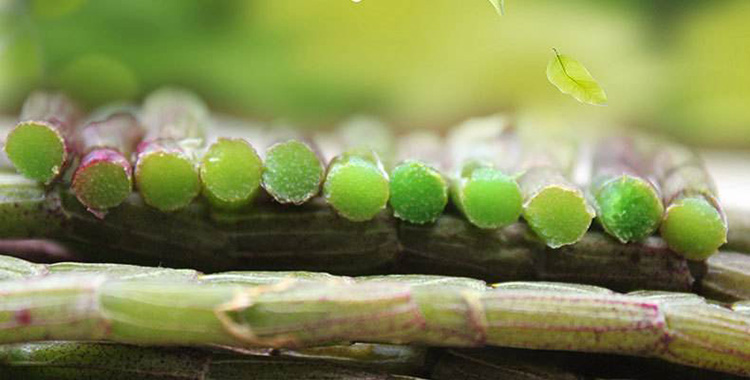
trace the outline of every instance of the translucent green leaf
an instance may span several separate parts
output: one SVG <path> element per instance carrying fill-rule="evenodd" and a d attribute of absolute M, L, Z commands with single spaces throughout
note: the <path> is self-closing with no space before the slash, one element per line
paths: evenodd
<path fill-rule="evenodd" d="M 555 55 L 550 61 L 547 67 L 547 74 L 548 80 L 562 92 L 570 95 L 580 102 L 595 105 L 607 105 L 607 98 L 606 94 L 587 69 L 580 63 L 569 56 L 560 54 L 553 48 Z"/>
<path fill-rule="evenodd" d="M 499 15 L 504 15 L 504 0 L 489 0 L 489 1 L 496 10 Z"/>

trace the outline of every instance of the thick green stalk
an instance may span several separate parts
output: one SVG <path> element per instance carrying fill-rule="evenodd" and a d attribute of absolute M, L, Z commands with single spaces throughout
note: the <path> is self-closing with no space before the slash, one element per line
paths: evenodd
<path fill-rule="evenodd" d="M 716 252 L 719 247 L 727 241 L 727 224 L 726 217 L 719 203 L 714 183 L 698 155 L 687 148 L 671 144 L 660 144 L 655 150 L 652 160 L 654 173 L 660 184 L 666 209 L 660 232 L 671 248 L 691 260 L 704 260 Z"/>
<path fill-rule="evenodd" d="M 701 293 L 713 299 L 724 301 L 750 300 L 750 255 L 740 253 L 728 252 L 720 252 L 708 258 L 706 262 L 708 268 L 707 272 L 701 280 Z"/>
<path fill-rule="evenodd" d="M 5 151 L 18 172 L 26 177 L 47 185 L 60 176 L 66 167 L 77 153 L 79 148 L 75 136 L 81 114 L 77 106 L 66 96 L 60 93 L 34 92 L 25 100 L 19 119 L 20 121 L 8 135 L 6 140 Z"/>
<path fill-rule="evenodd" d="M 143 121 L 148 130 L 143 142 L 139 145 L 135 168 L 136 184 L 146 203 L 162 211 L 174 211 L 186 207 L 199 193 L 201 188 L 197 166 L 196 150 L 203 146 L 206 125 L 208 121 L 208 108 L 197 96 L 184 90 L 165 88 L 153 93 L 146 98 L 143 105 Z"/>
<path fill-rule="evenodd" d="M 631 138 L 611 138 L 599 143 L 593 158 L 593 171 L 590 191 L 597 213 L 598 220 L 606 232 L 613 236 L 623 243 L 642 240 L 653 233 L 658 228 L 663 215 L 664 209 L 660 195 L 656 188 L 647 177 L 646 165 L 635 145 L 635 141 Z"/>
<path fill-rule="evenodd" d="M 323 189 L 324 198 L 340 215 L 352 221 L 358 222 L 370 220 L 385 208 L 389 198 L 389 178 L 378 156 L 374 151 L 367 149 L 355 149 L 342 154 L 334 158 L 329 164 Z"/>
<path fill-rule="evenodd" d="M 0 327 L 0 343 L 25 342 L 46 339 L 101 340 L 148 345 L 196 345 L 217 344 L 238 347 L 302 347 L 345 341 L 413 343 L 440 346 L 476 347 L 485 345 L 523 348 L 614 353 L 656 357 L 680 364 L 742 375 L 750 374 L 749 354 L 750 322 L 748 315 L 717 307 L 694 295 L 680 296 L 641 292 L 631 295 L 620 295 L 601 289 L 549 284 L 541 288 L 534 283 L 492 288 L 472 280 L 419 276 L 375 277 L 350 281 L 296 282 L 294 273 L 275 283 L 259 286 L 167 280 L 135 281 L 70 271 L 66 274 L 51 274 L 41 278 L 0 282 L 0 320 L 5 321 Z M 256 275 L 249 271 L 245 276 L 252 278 Z"/>
<path fill-rule="evenodd" d="M 450 154 L 450 164 L 455 174 L 451 186 L 451 200 L 470 222 L 481 228 L 497 228 L 516 222 L 521 213 L 522 198 L 519 187 L 514 178 L 507 174 L 516 158 L 514 140 L 515 135 L 509 126 L 508 120 L 500 115 L 490 117 L 469 119 L 453 129 L 447 139 L 447 143 Z"/>
<path fill-rule="evenodd" d="M 581 239 L 588 229 L 595 214 L 594 210 L 589 204 L 583 192 L 566 177 L 566 168 L 569 164 L 556 157 L 554 153 L 556 147 L 548 146 L 544 148 L 532 148 L 520 166 L 524 169 L 517 180 L 523 196 L 523 216 L 535 234 L 551 248 L 557 248 L 575 243 Z"/>
<path fill-rule="evenodd" d="M 588 233 L 580 243 L 557 251 L 549 250 L 533 236 L 527 225 L 518 223 L 501 230 L 480 230 L 462 218 L 450 214 L 441 216 L 433 225 L 397 224 L 388 211 L 384 211 L 368 222 L 352 223 L 340 217 L 319 198 L 293 209 L 269 202 L 258 202 L 252 209 L 239 212 L 222 212 L 197 203 L 182 212 L 166 214 L 145 205 L 135 194 L 119 207 L 111 210 L 103 222 L 86 211 L 72 193 L 53 191 L 46 198 L 41 186 L 16 174 L 9 174 L 7 187 L 0 186 L 0 229 L 4 238 L 21 239 L 38 238 L 57 239 L 83 260 L 119 262 L 189 267 L 211 272 L 242 269 L 271 270 L 312 270 L 351 275 L 401 272 L 461 275 L 496 281 L 545 279 L 601 285 L 624 291 L 644 288 L 689 291 L 694 281 L 685 260 L 669 250 L 660 238 L 651 238 L 642 243 L 622 245 L 598 232 Z"/>
<path fill-rule="evenodd" d="M 7 238 L 19 238 L 50 237 L 55 235 L 61 227 L 64 217 L 57 206 L 57 197 L 53 194 L 46 194 L 43 186 L 34 180 L 28 179 L 21 175 L 4 170 L 0 170 L 0 237 Z"/>
<path fill-rule="evenodd" d="M 275 356 L 227 351 L 215 349 L 147 347 L 107 343 L 45 342 L 0 346 L 0 374 L 9 378 L 38 379 L 79 379 L 83 378 L 130 379 L 238 379 L 257 379 L 260 374 L 267 379 L 393 379 L 388 370 L 392 368 L 386 361 L 390 359 L 398 360 L 403 358 L 387 356 L 377 356 L 373 351 L 384 352 L 391 347 L 395 353 L 409 355 L 409 360 L 420 360 L 414 352 L 420 350 L 404 347 L 375 345 L 335 346 L 321 349 L 325 356 L 295 351 L 284 352 Z M 363 356 L 346 357 L 350 353 Z M 364 346 L 371 352 L 363 352 Z M 338 357 L 335 348 L 341 353 Z"/>
<path fill-rule="evenodd" d="M 390 199 L 389 203 L 392 208 L 395 217 L 416 224 L 433 223 L 442 213 L 448 201 L 448 182 L 438 170 L 420 161 L 406 160 L 397 165 L 391 172 L 390 185 Z"/>
<path fill-rule="evenodd" d="M 521 213 L 522 197 L 520 188 L 515 179 L 505 174 L 486 161 L 471 160 L 466 162 L 460 167 L 451 187 L 451 193 L 452 201 L 470 222 L 478 227 L 486 229 L 504 227 L 517 221 Z"/>
<path fill-rule="evenodd" d="M 234 139 L 220 138 L 211 145 L 201 160 L 199 172 L 204 195 L 214 207 L 229 209 L 238 209 L 250 203 L 259 190 L 263 165 L 260 158 L 253 147 L 244 139 Z"/>
<path fill-rule="evenodd" d="M 643 242 L 623 245 L 599 232 L 589 232 L 576 244 L 555 251 L 537 240 L 528 225 L 520 223 L 498 230 L 479 230 L 463 219 L 452 215 L 443 215 L 434 226 L 399 224 L 399 241 L 403 250 L 396 268 L 403 273 L 426 273 L 479 278 L 490 282 L 528 280 L 562 281 L 598 285 L 622 291 L 641 289 L 659 289 L 681 291 L 691 291 L 694 280 L 684 258 L 671 252 L 661 239 L 651 238 Z"/>
<path fill-rule="evenodd" d="M 441 215 L 448 202 L 449 194 L 449 181 L 440 171 L 444 166 L 445 148 L 443 139 L 437 133 L 426 131 L 419 131 L 399 136 L 397 147 L 397 158 L 399 162 L 390 173 L 390 189 L 391 195 L 389 203 L 396 217 L 405 221 L 417 224 L 432 223 Z"/>
<path fill-rule="evenodd" d="M 299 205 L 306 202 L 319 193 L 321 184 L 324 178 L 324 169 L 320 159 L 314 150 L 305 142 L 296 139 L 292 139 L 271 145 L 266 152 L 263 168 L 262 183 L 265 190 L 279 203 Z"/>
<path fill-rule="evenodd" d="M 90 123 L 80 132 L 81 150 L 84 155 L 78 167 L 74 172 L 71 186 L 80 202 L 97 215 L 103 215 L 109 209 L 120 205 L 130 194 L 132 190 L 132 167 L 129 159 L 143 136 L 144 132 L 138 120 L 132 115 L 128 113 L 116 113 L 101 120 Z"/>

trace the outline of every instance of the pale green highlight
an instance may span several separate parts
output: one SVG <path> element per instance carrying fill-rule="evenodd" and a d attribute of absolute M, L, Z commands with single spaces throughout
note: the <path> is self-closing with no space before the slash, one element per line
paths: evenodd
<path fill-rule="evenodd" d="M 54 127 L 44 122 L 24 122 L 15 127 L 7 137 L 5 148 L 8 157 L 18 172 L 26 177 L 45 184 L 49 183 L 59 175 L 65 162 L 67 153 L 64 139 Z"/>
<path fill-rule="evenodd" d="M 79 170 L 72 185 L 74 191 L 80 202 L 92 210 L 105 210 L 119 205 L 128 197 L 132 190 L 132 182 L 125 168 L 121 165 L 111 162 L 101 161 L 92 164 L 83 170 Z"/>
<path fill-rule="evenodd" d="M 291 140 L 273 145 L 267 151 L 263 169 L 262 180 L 263 187 L 276 200 L 281 203 L 302 204 L 317 194 L 324 176 L 323 167 L 318 157 L 307 144 L 296 140 Z"/>
<path fill-rule="evenodd" d="M 416 161 L 407 161 L 397 166 L 391 173 L 390 186 L 390 204 L 396 217 L 417 224 L 433 222 L 440 216 L 448 201 L 448 184 L 439 171 L 423 163 Z"/>
<path fill-rule="evenodd" d="M 594 195 L 597 207 L 599 221 L 608 233 L 624 243 L 641 240 L 652 234 L 658 227 L 663 216 L 664 208 L 660 197 L 654 188 L 645 180 L 629 176 L 622 176 L 612 180 L 601 186 Z"/>
<path fill-rule="evenodd" d="M 157 152 L 140 156 L 136 170 L 136 181 L 138 189 L 147 204 L 162 211 L 174 211 L 186 207 L 199 193 L 201 189 L 198 172 L 191 160 L 178 153 L 171 153 Z"/>
<path fill-rule="evenodd" d="M 558 186 L 548 186 L 527 201 L 523 208 L 523 216 L 533 231 L 551 248 L 556 248 L 577 242 L 587 231 L 595 214 L 579 190 Z"/>
<path fill-rule="evenodd" d="M 661 228 L 661 235 L 666 241 L 671 249 L 683 255 L 689 260 L 704 260 L 716 252 L 720 246 L 726 242 L 727 234 L 727 225 L 719 212 L 713 205 L 703 198 L 685 198 L 674 202 L 667 208 Z"/>
<path fill-rule="evenodd" d="M 216 207 L 234 209 L 241 207 L 249 203 L 257 193 L 260 185 L 262 166 L 261 159 L 251 145 L 241 139 L 221 139 L 212 145 L 202 159 L 200 166 L 200 175 L 203 193 L 210 202 Z"/>

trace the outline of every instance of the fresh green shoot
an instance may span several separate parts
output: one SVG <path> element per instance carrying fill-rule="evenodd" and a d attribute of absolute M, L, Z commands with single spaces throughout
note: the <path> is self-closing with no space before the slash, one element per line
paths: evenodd
<path fill-rule="evenodd" d="M 243 139 L 231 139 L 221 138 L 209 147 L 200 164 L 200 176 L 203 194 L 213 206 L 226 209 L 237 209 L 249 203 L 259 189 L 262 166 L 261 159 L 251 145 Z"/>
<path fill-rule="evenodd" d="M 322 163 L 314 151 L 306 144 L 297 140 L 291 140 L 275 144 L 267 150 L 263 167 L 262 184 L 266 191 L 279 203 L 288 203 L 299 205 L 307 201 L 318 193 L 324 177 L 324 171 Z"/>
<path fill-rule="evenodd" d="M 448 201 L 448 184 L 439 171 L 419 161 L 408 160 L 396 166 L 391 173 L 390 190 L 391 194 L 390 203 L 396 217 L 417 224 L 421 224 L 433 222 L 440 216 Z"/>

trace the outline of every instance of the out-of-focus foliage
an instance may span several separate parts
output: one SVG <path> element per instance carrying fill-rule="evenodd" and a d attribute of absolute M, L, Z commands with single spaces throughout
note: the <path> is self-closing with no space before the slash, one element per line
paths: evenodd
<path fill-rule="evenodd" d="M 465 117 L 505 110 L 538 110 L 576 123 L 603 126 L 619 122 L 666 130 L 681 138 L 707 144 L 750 145 L 750 107 L 743 107 L 750 97 L 750 50 L 745 47 L 750 38 L 750 4 L 747 0 L 687 1 L 568 0 L 564 1 L 530 0 L 505 2 L 506 14 L 500 18 L 486 0 L 361 0 L 221 0 L 127 0 L 0 0 L 3 22 L 0 26 L 0 111 L 14 112 L 31 86 L 62 87 L 92 106 L 114 99 L 136 98 L 165 83 L 193 87 L 218 110 L 264 118 L 284 117 L 305 124 L 329 123 L 355 113 L 373 113 L 404 127 L 446 127 Z M 584 62 L 609 95 L 609 107 L 602 108 L 573 103 L 548 83 L 544 73 L 552 46 Z"/>

